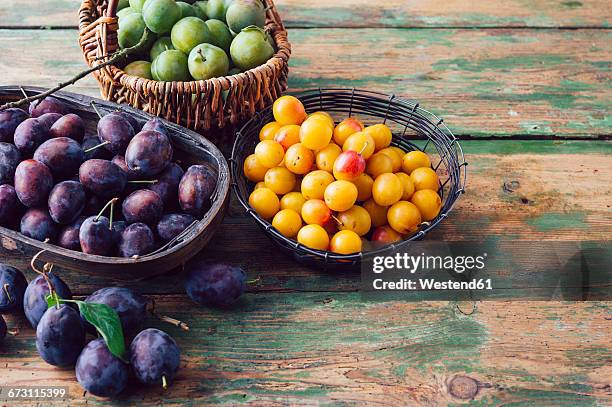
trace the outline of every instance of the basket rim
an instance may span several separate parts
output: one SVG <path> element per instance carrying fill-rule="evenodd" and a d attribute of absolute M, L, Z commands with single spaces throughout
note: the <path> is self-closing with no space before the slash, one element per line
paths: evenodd
<path fill-rule="evenodd" d="M 273 36 L 276 43 L 276 49 L 274 55 L 263 64 L 249 70 L 236 74 L 202 80 L 180 81 L 175 81 L 163 82 L 127 74 L 123 69 L 116 65 L 111 65 L 108 67 L 113 74 L 112 77 L 123 86 L 127 87 L 133 91 L 138 91 L 137 83 L 140 82 L 148 86 L 151 84 L 180 84 L 185 87 L 189 87 L 189 85 L 201 85 L 213 87 L 218 83 L 224 91 L 229 89 L 233 78 L 239 78 L 246 82 L 250 81 L 250 75 L 254 75 L 258 72 L 268 69 L 275 71 L 279 68 L 275 63 L 276 61 L 282 65 L 288 65 L 288 61 L 291 54 L 291 45 L 288 40 L 287 31 L 283 25 L 273 0 L 261 0 L 268 4 L 266 13 L 267 19 L 264 29 L 265 32 Z M 92 0 L 83 0 L 79 10 L 79 15 L 85 14 L 94 15 L 90 12 L 96 10 Z M 81 23 L 79 27 L 79 37 L 85 32 L 89 30 L 98 19 L 81 18 Z M 85 50 L 81 45 L 81 50 L 88 66 L 93 67 L 92 61 L 89 60 L 85 54 Z M 104 16 L 112 22 L 118 22 L 118 17 Z M 197 94 L 200 92 L 196 91 L 187 93 Z"/>
<path fill-rule="evenodd" d="M 384 253 L 397 250 L 408 246 L 410 242 L 422 239 L 444 219 L 448 217 L 460 195 L 464 194 L 467 181 L 467 169 L 468 163 L 465 159 L 464 153 L 459 141 L 445 124 L 443 119 L 420 107 L 420 103 L 418 101 L 396 96 L 388 93 L 377 91 L 356 88 L 330 87 L 321 87 L 285 93 L 298 97 L 303 97 L 317 95 L 321 97 L 327 92 L 342 92 L 354 95 L 358 93 L 368 96 L 384 97 L 390 105 L 394 100 L 402 102 L 412 106 L 412 111 L 423 113 L 434 121 L 430 121 L 434 128 L 442 130 L 444 134 L 450 138 L 452 145 L 456 146 L 459 154 L 458 159 L 458 168 L 460 172 L 458 193 L 453 196 L 450 206 L 446 212 L 441 213 L 425 227 L 407 238 L 403 239 L 399 242 L 385 245 L 369 251 L 350 254 L 339 254 L 326 250 L 308 248 L 294 239 L 290 239 L 281 234 L 271 223 L 259 216 L 242 195 L 237 182 L 238 172 L 238 166 L 244 164 L 237 160 L 238 151 L 244 131 L 251 126 L 259 126 L 263 124 L 263 115 L 272 111 L 272 106 L 267 107 L 246 122 L 235 134 L 235 139 L 229 164 L 232 178 L 231 185 L 233 191 L 244 210 L 251 218 L 271 236 L 275 243 L 290 246 L 296 255 L 299 249 L 303 254 L 310 255 L 324 260 L 327 265 L 332 261 L 338 261 L 337 266 L 345 262 L 346 266 L 353 266 L 357 263 Z M 417 148 L 418 147 L 406 140 L 405 142 Z M 403 140 L 403 135 L 398 138 Z"/>
<path fill-rule="evenodd" d="M 173 133 L 181 132 L 191 139 L 217 160 L 218 168 L 217 184 L 211 202 L 210 208 L 203 217 L 193 224 L 193 229 L 180 239 L 181 241 L 162 250 L 134 258 L 128 258 L 94 255 L 66 249 L 56 244 L 42 242 L 28 237 L 17 231 L 0 226 L 0 234 L 15 238 L 41 250 L 69 258 L 86 257 L 86 261 L 93 264 L 106 265 L 110 261 L 115 265 L 127 266 L 152 262 L 170 255 L 181 250 L 194 241 L 207 229 L 215 224 L 215 219 L 219 216 L 223 216 L 226 204 L 229 198 L 230 182 L 230 172 L 228 163 L 221 152 L 212 142 L 201 135 L 193 131 L 158 117 Z M 114 102 L 103 100 L 85 95 L 63 91 L 58 91 L 52 96 L 74 103 L 87 106 L 93 102 L 99 107 L 117 109 L 127 111 L 144 119 L 151 119 L 156 117 L 125 104 L 120 105 Z M 0 92 L 11 92 L 20 93 L 22 88 L 25 92 L 40 93 L 48 89 L 42 87 L 28 86 L 0 85 Z M 171 135 L 173 139 L 179 135 Z"/>

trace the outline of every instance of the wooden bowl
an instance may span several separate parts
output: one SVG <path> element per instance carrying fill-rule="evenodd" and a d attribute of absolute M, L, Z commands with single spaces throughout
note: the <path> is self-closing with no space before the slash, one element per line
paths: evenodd
<path fill-rule="evenodd" d="M 179 162 L 185 167 L 195 164 L 207 165 L 218 175 L 217 184 L 210 203 L 210 208 L 203 218 L 189 227 L 181 237 L 164 249 L 136 258 L 122 258 L 92 255 L 65 249 L 56 245 L 42 242 L 29 238 L 14 230 L 0 227 L 0 256 L 4 262 L 10 262 L 12 258 L 30 258 L 42 251 L 38 258 L 40 261 L 89 274 L 101 275 L 122 280 L 143 278 L 161 274 L 183 264 L 203 249 L 222 222 L 229 199 L 229 191 L 230 181 L 228 164 L 222 154 L 214 145 L 201 135 L 172 123 L 164 121 L 174 147 L 174 160 Z M 53 96 L 65 102 L 72 112 L 79 114 L 86 124 L 86 134 L 96 134 L 98 117 L 91 105 L 93 101 L 97 109 L 102 115 L 115 111 L 126 111 L 142 124 L 153 117 L 137 109 L 68 92 L 57 92 Z M 19 86 L 1 86 L 0 91 L 0 104 L 20 99 L 22 94 Z M 34 87 L 24 87 L 25 92 L 29 95 L 40 93 L 46 89 Z"/>

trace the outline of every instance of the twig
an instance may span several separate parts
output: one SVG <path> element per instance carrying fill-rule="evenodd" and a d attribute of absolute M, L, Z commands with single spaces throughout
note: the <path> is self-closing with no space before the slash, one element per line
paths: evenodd
<path fill-rule="evenodd" d="M 138 44 L 132 47 L 120 50 L 114 53 L 112 58 L 100 64 L 81 72 L 67 81 L 60 83 L 56 86 L 42 93 L 24 98 L 14 102 L 10 102 L 0 106 L 0 111 L 10 108 L 18 107 L 26 103 L 45 98 L 59 90 L 76 83 L 79 80 L 85 77 L 91 73 L 95 72 L 107 66 L 112 65 L 123 58 L 128 57 L 132 54 L 140 50 L 147 42 L 149 35 L 149 30 L 145 29 L 143 35 Z"/>

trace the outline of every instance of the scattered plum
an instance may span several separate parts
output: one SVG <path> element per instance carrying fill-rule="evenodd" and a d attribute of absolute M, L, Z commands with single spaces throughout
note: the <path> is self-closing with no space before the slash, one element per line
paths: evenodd
<path fill-rule="evenodd" d="M 228 306 L 235 302 L 243 293 L 246 288 L 246 274 L 244 270 L 240 268 L 220 263 L 210 263 L 199 260 L 189 262 L 186 267 L 187 275 L 185 282 L 185 289 L 190 298 L 198 304 L 222 307 Z"/>
<path fill-rule="evenodd" d="M 84 160 L 85 156 L 80 144 L 72 138 L 64 137 L 58 137 L 47 140 L 35 150 L 33 158 L 38 161 L 44 164 L 50 169 L 53 176 L 56 180 L 67 179 L 76 173 Z"/>
<path fill-rule="evenodd" d="M 148 225 L 155 225 L 157 221 L 162 217 L 164 207 L 163 203 L 159 195 L 154 191 L 146 189 L 142 189 L 132 193 L 123 201 L 122 208 L 122 212 L 125 219 L 128 223 L 142 222 Z"/>
<path fill-rule="evenodd" d="M 28 284 L 26 279 L 22 273 L 18 269 L 4 264 L 0 264 L 0 314 L 6 314 L 15 312 L 21 310 L 23 306 L 23 302 L 24 294 Z"/>
<path fill-rule="evenodd" d="M 17 167 L 15 173 L 14 184 L 17 195 L 19 199 L 25 206 L 30 207 L 41 205 L 46 202 L 50 191 L 53 186 L 53 179 L 52 174 L 47 166 L 35 160 L 30 159 L 21 162 Z"/>
<path fill-rule="evenodd" d="M 8 142 L 12 141 L 15 130 L 18 126 L 18 125 L 29 117 L 27 113 L 23 110 L 18 108 L 10 108 L 0 112 L 0 142 Z"/>
<path fill-rule="evenodd" d="M 59 224 L 66 225 L 71 223 L 80 216 L 85 206 L 87 197 L 84 188 L 81 183 L 74 181 L 63 181 L 58 184 L 52 189 L 48 200 L 48 204 L 50 215 L 55 222 Z"/>
<path fill-rule="evenodd" d="M 79 232 L 82 224 L 86 218 L 83 216 L 81 216 L 71 224 L 63 228 L 60 232 L 58 238 L 58 245 L 63 248 L 76 251 L 80 251 L 81 247 L 79 237 Z"/>
<path fill-rule="evenodd" d="M 157 232 L 162 241 L 169 242 L 181 233 L 188 227 L 196 221 L 194 217 L 188 214 L 178 214 L 170 214 L 164 215 L 157 225 Z"/>
<path fill-rule="evenodd" d="M 46 98 L 34 101 L 30 104 L 29 109 L 30 116 L 34 118 L 38 117 L 46 113 L 57 113 L 63 115 L 68 114 L 68 108 L 64 102 L 52 96 L 47 96 Z"/>
<path fill-rule="evenodd" d="M 121 235 L 120 242 L 118 246 L 118 253 L 120 257 L 124 257 L 126 258 L 136 256 L 141 256 L 149 253 L 154 250 L 155 245 L 155 241 L 153 233 L 149 227 L 143 223 L 133 223 L 125 228 Z"/>
<path fill-rule="evenodd" d="M 105 148 L 114 154 L 123 154 L 130 141 L 134 136 L 135 132 L 129 120 L 124 115 L 117 113 L 110 113 L 99 120 L 97 127 L 97 131 L 100 142 L 108 142 Z"/>
<path fill-rule="evenodd" d="M 101 197 L 114 197 L 119 196 L 126 186 L 127 182 L 127 176 L 120 167 L 108 160 L 94 159 L 83 162 L 79 169 L 79 180 L 88 191 Z"/>
<path fill-rule="evenodd" d="M 23 235 L 39 241 L 44 241 L 47 239 L 54 242 L 59 232 L 58 226 L 53 220 L 46 208 L 29 208 L 21 219 L 20 226 L 20 231 Z"/>
<path fill-rule="evenodd" d="M 91 303 L 105 304 L 117 312 L 123 329 L 127 333 L 134 332 L 146 318 L 146 308 L 148 303 L 148 299 L 141 295 L 127 288 L 119 287 L 107 287 L 96 291 L 86 298 L 85 301 Z"/>
<path fill-rule="evenodd" d="M 125 158 L 128 168 L 145 177 L 152 177 L 162 172 L 171 161 L 173 154 L 173 149 L 169 139 L 166 135 L 153 131 L 141 131 L 130 141 L 125 154 Z"/>
<path fill-rule="evenodd" d="M 24 298 L 23 307 L 25 315 L 33 328 L 36 329 L 38 324 L 48 307 L 46 299 L 50 292 L 49 285 L 43 276 L 40 275 L 30 282 L 25 291 Z M 54 290 L 61 299 L 72 299 L 72 295 L 71 291 L 62 279 L 52 272 L 48 272 L 47 277 L 52 285 Z"/>
<path fill-rule="evenodd" d="M 179 184 L 179 203 L 182 210 L 194 216 L 198 217 L 202 216 L 216 186 L 216 176 L 206 165 L 193 165 L 186 171 Z"/>
<path fill-rule="evenodd" d="M 85 390 L 94 395 L 101 397 L 114 397 L 120 394 L 124 390 L 127 385 L 129 373 L 128 366 L 111 353 L 102 338 L 89 342 L 82 351 L 76 363 L 76 376 L 79 383 Z"/>
<path fill-rule="evenodd" d="M 40 145 L 49 138 L 49 131 L 42 122 L 35 118 L 30 118 L 23 121 L 16 129 L 14 135 L 14 144 L 24 156 L 30 156 L 36 149 Z"/>
<path fill-rule="evenodd" d="M 85 125 L 82 119 L 78 115 L 74 114 L 67 114 L 59 119 L 51 126 L 50 131 L 50 137 L 67 137 L 79 142 L 82 142 L 85 132 Z"/>
<path fill-rule="evenodd" d="M 148 385 L 161 385 L 165 388 L 173 382 L 180 364 L 180 351 L 175 341 L 166 333 L 158 329 L 150 328 L 141 332 L 135 337 L 130 346 L 130 360 L 135 377 L 142 383 Z"/>
<path fill-rule="evenodd" d="M 19 151 L 13 144 L 2 142 L 0 142 L 0 184 L 12 184 L 14 180 L 15 171 L 18 165 L 21 160 L 21 155 Z"/>
<path fill-rule="evenodd" d="M 14 227 L 21 215 L 24 208 L 18 198 L 13 186 L 6 184 L 0 186 L 0 226 L 9 227 Z"/>
<path fill-rule="evenodd" d="M 109 254 L 113 246 L 113 234 L 110 225 L 109 219 L 103 216 L 91 216 L 84 220 L 79 232 L 79 238 L 81 249 L 84 253 L 89 254 L 105 256 Z"/>
<path fill-rule="evenodd" d="M 151 185 L 149 188 L 158 194 L 162 200 L 166 209 L 176 205 L 178 198 L 178 189 L 180 181 L 184 174 L 184 172 L 178 164 L 174 163 L 170 163 L 162 173 L 157 176 L 157 182 Z"/>
<path fill-rule="evenodd" d="M 37 118 L 41 124 L 42 123 L 47 130 L 50 131 L 51 127 L 61 118 L 64 116 L 58 113 L 46 113 Z"/>

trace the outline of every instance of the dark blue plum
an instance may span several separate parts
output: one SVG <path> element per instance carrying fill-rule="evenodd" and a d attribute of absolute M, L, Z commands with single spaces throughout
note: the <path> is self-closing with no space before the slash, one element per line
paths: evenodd
<path fill-rule="evenodd" d="M 155 225 L 159 220 L 163 214 L 164 206 L 162 200 L 156 192 L 146 189 L 138 190 L 132 193 L 123 201 L 122 208 L 122 213 L 125 219 L 129 223 L 135 223 L 140 222 L 149 225 Z"/>
<path fill-rule="evenodd" d="M 45 125 L 36 118 L 29 118 L 19 124 L 14 133 L 14 143 L 17 148 L 24 157 L 31 157 L 34 151 L 44 142 L 49 139 L 49 132 Z"/>
<path fill-rule="evenodd" d="M 10 108 L 0 112 L 0 142 L 12 142 L 14 133 L 19 124 L 26 120 L 29 116 L 24 110 L 17 108 Z"/>
<path fill-rule="evenodd" d="M 86 217 L 81 216 L 71 224 L 65 227 L 61 230 L 57 239 L 58 245 L 63 248 L 75 251 L 81 251 L 81 248 L 79 236 L 80 228 Z"/>
<path fill-rule="evenodd" d="M 109 219 L 103 216 L 92 216 L 85 219 L 79 231 L 79 239 L 82 251 L 87 254 L 106 256 L 110 253 L 113 247 L 113 233 L 111 229 Z"/>
<path fill-rule="evenodd" d="M 96 291 L 86 298 L 85 301 L 91 303 L 105 304 L 116 311 L 121 322 L 123 330 L 127 333 L 134 332 L 146 318 L 146 309 L 148 302 L 147 298 L 127 288 L 117 287 L 108 287 Z"/>
<path fill-rule="evenodd" d="M 33 158 L 47 166 L 56 180 L 67 179 L 74 175 L 78 170 L 80 166 L 85 159 L 85 155 L 79 143 L 71 138 L 63 137 L 58 137 L 46 141 L 35 150 Z"/>
<path fill-rule="evenodd" d="M 101 197 L 106 197 L 111 198 L 120 196 L 127 184 L 127 177 L 120 167 L 108 160 L 94 159 L 83 162 L 79 169 L 79 179 L 86 189 L 90 192 Z"/>
<path fill-rule="evenodd" d="M 123 154 L 135 134 L 135 132 L 129 120 L 125 118 L 122 114 L 116 113 L 111 113 L 101 118 L 98 122 L 97 130 L 99 142 L 108 142 L 109 144 L 105 145 L 105 148 L 113 154 Z"/>
<path fill-rule="evenodd" d="M 18 197 L 22 204 L 28 207 L 40 206 L 46 204 L 48 196 L 53 186 L 53 177 L 51 172 L 47 166 L 35 160 L 30 159 L 21 162 L 16 168 L 14 180 L 14 186 Z"/>
<path fill-rule="evenodd" d="M 169 242 L 181 233 L 196 220 L 194 217 L 188 214 L 181 214 L 175 213 L 173 214 L 168 214 L 164 215 L 157 225 L 156 229 L 159 236 L 163 242 Z"/>
<path fill-rule="evenodd" d="M 2 142 L 0 142 L 0 184 L 13 184 L 14 180 L 15 171 L 17 167 L 21 160 L 21 155 L 19 151 L 13 144 Z"/>
<path fill-rule="evenodd" d="M 89 136 L 84 138 L 81 145 L 84 153 L 85 160 L 96 159 L 109 159 L 113 156 L 109 151 L 104 148 L 100 147 L 94 149 L 90 151 L 86 152 L 88 150 L 99 145 L 100 143 L 99 139 L 95 136 Z"/>
<path fill-rule="evenodd" d="M 228 306 L 235 302 L 244 292 L 246 288 L 246 272 L 241 268 L 219 263 L 211 263 L 197 260 L 188 263 L 186 267 L 187 275 L 185 282 L 185 289 L 190 298 L 198 304 L 222 307 Z"/>
<path fill-rule="evenodd" d="M 211 169 L 203 165 L 192 165 L 185 173 L 180 182 L 178 193 L 180 207 L 183 211 L 196 217 L 201 218 L 205 212 L 216 186 L 216 182 L 217 178 Z"/>
<path fill-rule="evenodd" d="M 155 248 L 155 239 L 152 231 L 145 223 L 133 223 L 126 228 L 122 233 L 118 247 L 118 253 L 120 257 L 125 257 L 125 258 L 144 255 L 152 252 Z"/>
<path fill-rule="evenodd" d="M 173 154 L 173 149 L 168 136 L 164 134 L 154 131 L 142 131 L 136 134 L 127 147 L 125 154 L 125 158 L 128 168 L 145 177 L 153 177 L 161 173 L 167 166 L 171 162 Z"/>
<path fill-rule="evenodd" d="M 130 358 L 132 369 L 136 378 L 142 383 L 146 385 L 170 385 L 173 381 L 179 368 L 180 362 L 180 351 L 174 339 L 164 332 L 160 330 L 151 328 L 142 331 L 135 337 L 130 346 Z"/>
<path fill-rule="evenodd" d="M 36 347 L 42 359 L 53 366 L 64 367 L 74 366 L 85 344 L 85 337 L 86 333 L 80 315 L 75 309 L 64 304 L 50 308 L 44 313 L 37 325 L 36 332 Z"/>
<path fill-rule="evenodd" d="M 85 134 L 85 125 L 82 119 L 77 114 L 68 114 L 58 119 L 50 128 L 50 137 L 66 137 L 74 140 L 80 143 L 83 139 Z"/>
<path fill-rule="evenodd" d="M 128 120 L 135 132 L 136 133 L 140 131 L 141 127 L 140 123 L 138 121 L 135 117 L 130 114 L 126 112 L 115 112 L 115 113 L 120 115 L 126 119 Z"/>
<path fill-rule="evenodd" d="M 46 113 L 38 117 L 39 122 L 43 124 L 45 128 L 49 131 L 55 122 L 59 120 L 59 119 L 63 117 L 64 116 L 58 113 Z"/>
<path fill-rule="evenodd" d="M 149 188 L 158 194 L 162 200 L 165 208 L 176 207 L 178 203 L 178 192 L 179 184 L 184 174 L 184 172 L 178 164 L 174 163 L 170 163 L 163 172 L 156 177 L 157 182 L 151 185 Z"/>
<path fill-rule="evenodd" d="M 146 122 L 142 128 L 141 131 L 153 131 L 161 133 L 167 136 L 169 136 L 168 131 L 166 127 L 159 118 L 155 117 Z"/>
<path fill-rule="evenodd" d="M 50 292 L 48 284 L 43 276 L 39 275 L 33 280 L 29 284 L 26 289 L 24 296 L 23 307 L 25 315 L 33 328 L 36 329 L 40 320 L 48 308 L 46 298 Z M 71 291 L 64 281 L 51 271 L 47 276 L 58 296 L 62 299 L 72 299 L 72 295 Z"/>
<path fill-rule="evenodd" d="M 57 113 L 63 115 L 68 114 L 68 109 L 65 103 L 58 99 L 52 96 L 47 96 L 46 98 L 37 100 L 32 102 L 29 107 L 29 112 L 32 117 L 38 117 L 46 113 Z"/>
<path fill-rule="evenodd" d="M 134 180 L 138 178 L 138 174 L 128 168 L 126 162 L 125 164 L 125 160 L 124 156 L 120 155 L 115 155 L 112 159 L 111 161 L 118 166 L 126 173 L 128 181 L 129 180 Z"/>
<path fill-rule="evenodd" d="M 21 219 L 20 226 L 20 231 L 23 235 L 39 241 L 44 241 L 48 238 L 51 242 L 55 241 L 59 232 L 59 226 L 54 222 L 47 209 L 43 208 L 29 208 Z"/>
<path fill-rule="evenodd" d="M 18 269 L 4 264 L 0 264 L 0 314 L 14 313 L 22 309 L 23 305 L 23 297 L 28 284 L 23 274 Z"/>
<path fill-rule="evenodd" d="M 128 382 L 129 372 L 128 366 L 110 352 L 103 339 L 100 338 L 89 342 L 82 351 L 77 361 L 75 370 L 77 380 L 84 389 L 95 396 L 104 397 L 117 397 L 126 387 Z"/>
<path fill-rule="evenodd" d="M 15 190 L 13 186 L 5 184 L 6 185 L 0 185 L 0 226 L 12 228 L 15 228 L 21 218 L 24 208 L 18 198 Z"/>
<path fill-rule="evenodd" d="M 118 246 L 121 240 L 121 236 L 124 230 L 127 228 L 128 224 L 124 221 L 114 221 L 112 225 L 113 235 L 113 239 L 116 245 Z"/>
<path fill-rule="evenodd" d="M 7 333 L 7 326 L 2 316 L 0 314 L 0 344 L 1 346 Z"/>
<path fill-rule="evenodd" d="M 48 200 L 48 204 L 50 215 L 55 222 L 63 225 L 67 225 L 75 221 L 81 214 L 85 206 L 87 198 L 84 187 L 78 181 L 63 181 L 58 184 L 52 189 Z"/>

